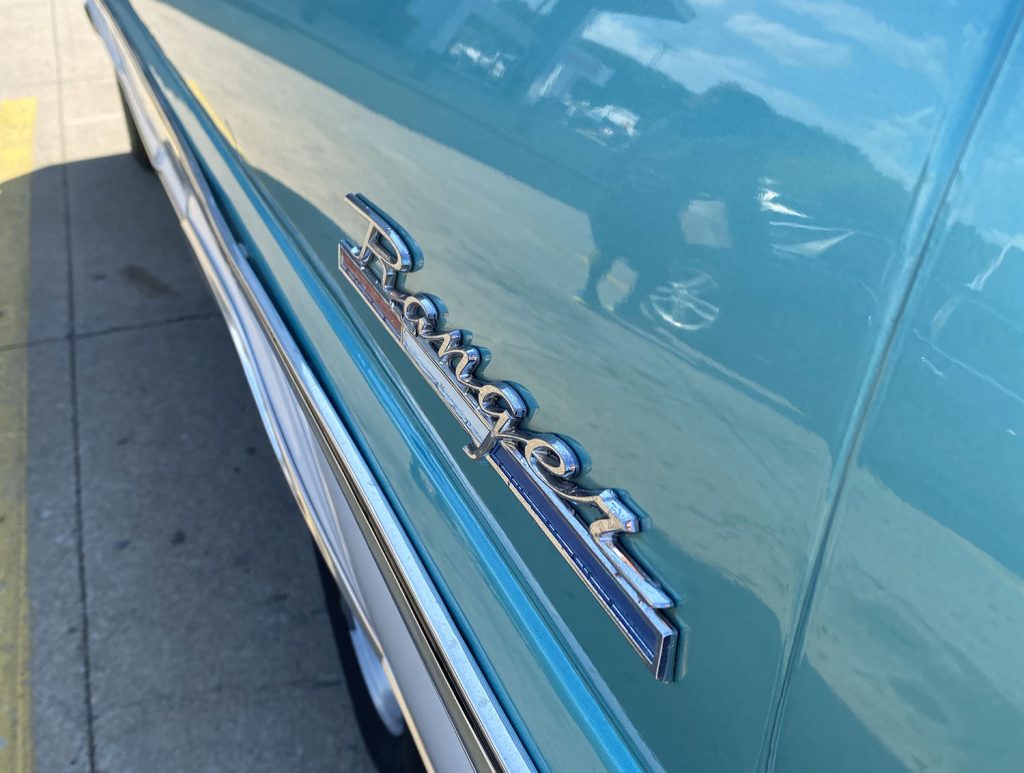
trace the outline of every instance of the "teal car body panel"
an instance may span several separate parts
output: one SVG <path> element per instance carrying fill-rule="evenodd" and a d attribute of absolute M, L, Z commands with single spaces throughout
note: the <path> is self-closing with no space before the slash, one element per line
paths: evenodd
<path fill-rule="evenodd" d="M 541 768 L 794 769 L 1015 769 L 1023 671 L 1014 625 L 1024 616 L 1018 440 L 1021 302 L 1013 272 L 1020 252 L 1018 3 L 935 4 L 572 0 L 525 2 L 359 2 L 238 0 L 109 0 L 118 20 L 160 83 L 263 278 L 405 523 L 527 749 Z M 454 324 L 468 327 L 494 354 L 486 375 L 525 382 L 541 407 L 535 424 L 576 438 L 593 458 L 593 480 L 627 490 L 647 515 L 643 531 L 622 541 L 678 601 L 669 614 L 687 638 L 687 662 L 670 685 L 657 682 L 504 484 L 486 467 L 464 457 L 462 429 L 336 269 L 338 239 L 362 233 L 343 196 L 362 190 L 421 243 L 426 264 L 407 284 L 444 297 Z"/>
<path fill-rule="evenodd" d="M 1018 41 L 1011 50 L 934 226 L 920 272 L 864 428 L 836 514 L 836 524 L 795 670 L 782 728 L 778 770 L 1014 770 L 1024 758 L 1022 682 L 1022 516 L 1024 512 L 1020 435 L 1024 411 L 1024 310 L 1019 293 L 1024 281 L 1019 188 L 1024 56 Z"/>

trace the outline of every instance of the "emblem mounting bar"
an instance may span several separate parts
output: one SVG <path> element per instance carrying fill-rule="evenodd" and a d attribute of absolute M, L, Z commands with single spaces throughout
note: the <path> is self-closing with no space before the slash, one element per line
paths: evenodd
<path fill-rule="evenodd" d="M 656 678 L 667 683 L 676 675 L 675 663 L 680 634 L 663 613 L 675 603 L 626 552 L 617 537 L 638 532 L 642 521 L 623 493 L 613 489 L 587 489 L 575 481 L 586 469 L 585 458 L 573 443 L 561 435 L 526 428 L 532 407 L 520 388 L 508 381 L 488 381 L 481 376 L 483 353 L 469 342 L 469 334 L 462 329 L 444 330 L 444 304 L 432 294 L 406 292 L 401 285 L 405 275 L 422 267 L 423 259 L 419 246 L 400 226 L 362 194 L 348 194 L 345 199 L 369 224 L 362 245 L 343 240 L 339 246 L 339 267 L 473 439 L 463 450 L 474 460 L 487 460 L 511 489 L 620 628 Z M 590 521 L 583 513 L 599 516 Z"/>

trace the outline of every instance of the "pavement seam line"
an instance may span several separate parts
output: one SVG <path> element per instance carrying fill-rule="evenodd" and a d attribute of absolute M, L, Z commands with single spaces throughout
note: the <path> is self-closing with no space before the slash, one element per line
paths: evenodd
<path fill-rule="evenodd" d="M 26 499 L 28 396 L 28 357 L 24 351 L 5 356 L 5 367 L 0 370 L 0 768 L 17 773 L 33 771 L 32 712 L 30 679 L 30 612 L 27 583 L 28 560 Z M 28 326 L 28 276 L 30 257 L 30 212 L 34 138 L 38 99 L 32 97 L 0 101 L 0 271 L 5 279 L 0 286 L 0 330 L 23 338 Z"/>
<path fill-rule="evenodd" d="M 69 185 L 66 120 L 64 105 L 63 66 L 57 21 L 56 0 L 50 0 L 52 34 L 57 72 L 57 102 L 62 166 L 61 171 L 65 226 L 65 243 L 68 298 L 69 380 L 70 385 L 75 527 L 81 616 L 84 704 L 89 772 L 96 773 L 96 748 L 94 726 L 87 578 L 85 565 L 84 528 L 82 501 L 79 408 L 77 381 L 77 351 L 75 333 L 76 321 L 70 186 Z"/>
<path fill-rule="evenodd" d="M 67 342 L 73 340 L 78 341 L 121 333 L 162 327 L 194 321 L 200 321 L 219 318 L 221 313 L 215 310 L 207 312 L 200 312 L 145 322 L 124 324 L 75 334 L 68 334 L 61 336 L 52 336 L 0 345 L 0 353 L 56 343 Z"/>

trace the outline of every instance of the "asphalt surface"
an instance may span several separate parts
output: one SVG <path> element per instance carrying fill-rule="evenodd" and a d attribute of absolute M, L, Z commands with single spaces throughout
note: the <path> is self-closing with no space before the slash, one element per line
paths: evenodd
<path fill-rule="evenodd" d="M 324 610 L 309 538 L 264 433 L 228 334 L 196 266 L 156 177 L 133 162 L 110 63 L 77 0 L 0 0 L 0 545 L 0 771 L 302 771 L 371 769 L 352 714 Z"/>

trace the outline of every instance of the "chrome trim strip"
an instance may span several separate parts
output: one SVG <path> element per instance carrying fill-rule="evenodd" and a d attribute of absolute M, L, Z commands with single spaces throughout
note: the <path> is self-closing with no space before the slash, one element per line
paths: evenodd
<path fill-rule="evenodd" d="M 205 176 L 172 117 L 173 113 L 149 72 L 141 66 L 104 0 L 85 0 L 86 9 L 108 50 L 150 156 L 225 316 L 235 314 L 224 286 L 230 283 L 240 289 L 289 379 L 295 396 L 330 463 L 359 523 L 367 544 L 446 707 L 469 757 L 477 769 L 523 771 L 536 769 L 492 692 L 389 502 L 246 258 L 241 245 L 237 243 L 206 182 Z M 234 341 L 251 377 L 254 364 L 247 361 L 244 342 Z M 323 550 L 326 535 L 314 534 Z M 311 526 L 320 522 L 314 517 L 308 519 Z M 280 451 L 279 439 L 270 437 Z M 294 486 L 294 470 L 289 477 Z"/>

